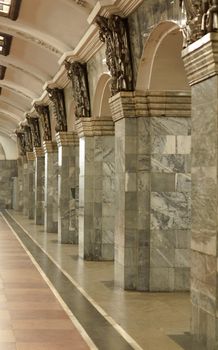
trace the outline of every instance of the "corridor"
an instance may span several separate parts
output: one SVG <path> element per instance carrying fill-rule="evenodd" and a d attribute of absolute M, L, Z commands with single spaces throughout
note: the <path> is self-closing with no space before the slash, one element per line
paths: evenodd
<path fill-rule="evenodd" d="M 190 350 L 189 327 L 190 310 L 188 293 L 152 293 L 126 292 L 114 286 L 112 282 L 113 276 L 113 262 L 86 262 L 78 258 L 77 246 L 58 244 L 56 234 L 45 234 L 42 226 L 38 226 L 15 211 L 11 210 L 2 213 L 5 219 L 1 217 L 0 224 L 0 240 L 1 264 L 0 268 L 1 286 L 1 306 L 5 311 L 1 315 L 1 330 L 3 345 L 0 343 L 0 349 L 34 350 L 83 349 L 119 350 L 132 349 L 157 350 L 161 343 L 161 350 Z M 68 313 L 68 316 L 43 279 L 44 277 Z M 74 326 L 75 321 L 89 345 L 87 345 L 80 336 Z M 21 240 L 28 252 L 24 251 L 17 239 Z M 31 259 L 40 269 L 42 276 L 38 272 Z M 13 230 L 18 236 L 14 236 Z M 69 321 L 69 316 L 73 322 Z"/>

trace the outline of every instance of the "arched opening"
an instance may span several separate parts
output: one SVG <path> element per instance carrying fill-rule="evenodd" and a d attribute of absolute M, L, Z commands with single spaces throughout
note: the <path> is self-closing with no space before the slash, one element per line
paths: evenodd
<path fill-rule="evenodd" d="M 109 104 L 109 98 L 111 97 L 110 86 L 111 76 L 107 73 L 103 73 L 99 79 L 96 89 L 93 102 L 93 113 L 92 113 L 94 117 L 111 117 L 111 112 Z"/>

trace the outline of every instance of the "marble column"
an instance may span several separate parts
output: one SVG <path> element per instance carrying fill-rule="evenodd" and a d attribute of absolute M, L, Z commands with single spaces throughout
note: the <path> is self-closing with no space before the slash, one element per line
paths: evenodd
<path fill-rule="evenodd" d="M 27 214 L 29 219 L 34 219 L 35 207 L 35 183 L 34 179 L 35 173 L 35 157 L 34 152 L 27 152 L 28 170 L 27 187 L 28 185 L 28 203 Z"/>
<path fill-rule="evenodd" d="M 217 54 L 218 40 L 218 33 L 210 33 L 189 46 L 183 52 L 183 59 L 189 82 L 192 88 L 192 223 L 191 246 L 192 261 L 191 262 L 191 301 L 192 305 L 191 332 L 195 340 L 202 345 L 202 349 L 209 350 L 214 350 L 218 348 L 218 318 L 217 314 L 218 306 L 218 288 L 217 263 L 218 253 L 217 249 L 218 245 L 218 222 L 217 218 L 218 208 L 218 102 L 218 58 Z"/>
<path fill-rule="evenodd" d="M 150 232 L 150 140 L 149 125 L 150 121 L 148 117 L 146 94 L 142 94 L 138 96 L 131 92 L 124 92 L 116 95 L 110 99 L 110 103 L 113 119 L 115 123 L 115 176 L 116 184 L 115 213 L 115 283 L 122 288 L 129 290 L 149 290 L 149 254 Z M 136 115 L 136 103 L 139 107 Z M 141 138 L 137 138 L 140 132 Z"/>
<path fill-rule="evenodd" d="M 45 217 L 44 219 L 45 231 L 51 233 L 58 233 L 58 156 L 57 143 L 50 141 L 44 141 L 43 146 L 45 154 Z"/>
<path fill-rule="evenodd" d="M 60 132 L 56 134 L 56 139 L 58 147 L 58 238 L 59 242 L 64 243 L 69 243 L 78 244 L 78 194 L 79 188 L 78 184 L 79 168 L 78 164 L 79 158 L 79 152 L 78 137 L 75 132 Z"/>
<path fill-rule="evenodd" d="M 22 162 L 23 168 L 23 181 L 22 185 L 23 205 L 23 209 L 22 211 L 25 216 L 28 216 L 28 199 L 29 193 L 28 176 L 28 167 L 27 156 L 23 157 L 23 164 Z"/>
<path fill-rule="evenodd" d="M 15 203 L 16 210 L 21 211 L 23 210 L 23 158 L 26 156 L 20 156 L 17 161 L 18 173 L 17 184 L 15 184 L 16 186 L 16 205 Z"/>
<path fill-rule="evenodd" d="M 80 210 L 79 221 L 79 255 L 86 260 L 114 260 L 114 231 L 115 209 L 114 205 L 115 197 L 115 177 L 114 132 L 114 126 L 112 118 L 81 118 L 76 122 L 76 127 L 80 140 L 80 166 L 79 189 L 79 206 Z"/>
<path fill-rule="evenodd" d="M 44 223 L 44 189 L 45 183 L 44 185 L 45 169 L 45 161 L 44 152 L 42 147 L 34 147 L 35 161 L 35 216 L 34 214 L 35 223 L 39 225 L 43 225 Z"/>

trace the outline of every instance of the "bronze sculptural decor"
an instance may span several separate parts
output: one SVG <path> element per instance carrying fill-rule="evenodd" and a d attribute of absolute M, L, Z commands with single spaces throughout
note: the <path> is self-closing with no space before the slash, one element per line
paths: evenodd
<path fill-rule="evenodd" d="M 53 102 L 55 115 L 56 119 L 56 123 L 55 130 L 57 132 L 67 132 L 67 121 L 65 105 L 64 97 L 64 93 L 62 89 L 54 88 L 53 89 L 48 87 L 47 86 L 48 95 L 51 101 Z"/>
<path fill-rule="evenodd" d="M 186 11 L 187 21 L 186 26 L 184 29 L 185 42 L 185 46 L 197 40 L 207 33 L 214 32 L 218 32 L 218 0 L 180 0 L 180 6 L 184 5 Z"/>
<path fill-rule="evenodd" d="M 33 142 L 33 146 L 36 147 L 41 147 L 41 137 L 40 133 L 39 118 L 34 116 L 34 117 L 27 115 L 27 121 L 29 126 L 30 126 L 32 134 Z"/>
<path fill-rule="evenodd" d="M 18 147 L 20 156 L 25 156 L 26 154 L 26 150 L 25 135 L 23 131 L 17 130 L 15 132 L 17 136 Z"/>
<path fill-rule="evenodd" d="M 106 62 L 109 70 L 112 77 L 111 90 L 112 96 L 121 91 L 133 91 L 133 75 L 132 70 L 131 59 L 128 36 L 127 31 L 127 24 L 126 20 L 116 15 L 113 15 L 108 18 L 102 17 L 104 16 L 99 16 L 96 18 L 96 22 L 99 27 L 99 32 L 100 40 L 105 43 L 106 47 Z"/>
<path fill-rule="evenodd" d="M 69 77 L 72 83 L 73 94 L 75 105 L 75 115 L 77 118 L 84 117 L 90 117 L 90 103 L 89 94 L 88 81 L 86 64 L 82 64 L 79 62 L 74 62 L 72 63 L 65 61 L 65 66 Z"/>
<path fill-rule="evenodd" d="M 50 141 L 52 140 L 51 125 L 50 120 L 50 116 L 49 107 L 46 105 L 33 104 L 36 111 L 41 118 L 40 119 L 41 121 L 44 134 L 43 135 L 43 140 L 46 141 Z"/>
<path fill-rule="evenodd" d="M 26 125 L 24 125 L 23 128 L 24 131 L 25 145 L 26 152 L 33 152 L 33 146 L 32 135 L 30 126 Z"/>

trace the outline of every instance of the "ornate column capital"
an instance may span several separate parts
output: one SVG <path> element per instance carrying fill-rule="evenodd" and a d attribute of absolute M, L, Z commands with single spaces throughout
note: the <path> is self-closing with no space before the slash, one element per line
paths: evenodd
<path fill-rule="evenodd" d="M 86 65 L 76 61 L 71 63 L 67 61 L 65 61 L 65 67 L 67 71 L 68 76 L 70 79 L 72 83 L 72 87 L 75 106 L 75 115 L 77 118 L 84 117 L 90 117 L 90 104 L 89 91 L 88 82 L 87 67 Z"/>
<path fill-rule="evenodd" d="M 79 143 L 79 141 L 78 136 L 76 132 L 59 132 L 55 135 L 58 148 L 59 147 L 73 145 L 77 146 Z"/>
<path fill-rule="evenodd" d="M 33 152 L 28 152 L 26 153 L 27 159 L 27 161 L 34 161 L 35 159 L 35 153 Z"/>
<path fill-rule="evenodd" d="M 112 114 L 113 121 L 116 122 L 121 119 L 126 118 L 144 117 L 148 116 L 147 94 L 146 92 L 121 92 L 110 98 L 109 102 Z"/>
<path fill-rule="evenodd" d="M 51 141 L 52 139 L 51 125 L 50 120 L 50 116 L 49 107 L 48 105 L 36 104 L 35 102 L 34 107 L 36 111 L 40 117 L 41 122 L 44 134 L 43 136 L 43 140 L 46 141 Z"/>
<path fill-rule="evenodd" d="M 44 156 L 44 152 L 43 147 L 34 147 L 34 151 L 35 159 L 38 158 L 43 158 Z"/>
<path fill-rule="evenodd" d="M 65 104 L 64 97 L 64 93 L 63 89 L 46 87 L 48 88 L 45 90 L 47 90 L 49 98 L 52 102 L 54 106 L 55 115 L 56 119 L 56 126 L 55 128 L 56 132 L 67 132 L 67 120 Z"/>
<path fill-rule="evenodd" d="M 91 118 L 87 119 L 81 118 L 77 120 L 75 125 L 79 138 L 86 136 L 92 137 L 93 136 L 105 136 L 114 135 L 114 125 L 113 121 L 111 117 L 105 118 Z"/>
<path fill-rule="evenodd" d="M 187 76 L 190 85 L 196 84 L 208 78 L 218 74 L 218 33 L 209 33 L 200 39 L 190 45 L 182 51 L 182 55 Z"/>
<path fill-rule="evenodd" d="M 52 141 L 43 141 L 43 145 L 44 153 L 53 153 L 57 152 L 57 143 Z"/>
<path fill-rule="evenodd" d="M 41 147 L 41 136 L 39 122 L 39 118 L 36 116 L 31 116 L 27 114 L 26 118 L 29 126 L 31 130 L 33 142 L 33 146 L 38 148 Z"/>

